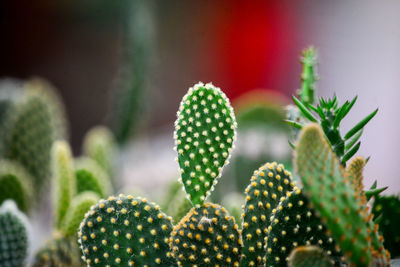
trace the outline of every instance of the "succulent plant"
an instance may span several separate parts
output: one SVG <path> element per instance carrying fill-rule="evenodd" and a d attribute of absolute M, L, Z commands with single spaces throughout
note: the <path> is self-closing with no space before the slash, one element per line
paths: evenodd
<path fill-rule="evenodd" d="M 310 266 L 319 267 L 333 267 L 333 265 L 328 257 L 320 247 L 314 246 L 302 246 L 297 248 L 292 251 L 289 257 L 288 266 L 291 267 L 306 267 Z"/>
<path fill-rule="evenodd" d="M 302 65 L 301 84 L 301 88 L 299 92 L 301 102 L 307 105 L 313 105 L 315 102 L 316 86 L 315 84 L 318 78 L 316 73 L 317 57 L 317 53 L 315 47 L 308 47 L 302 52 L 302 56 L 300 60 Z"/>
<path fill-rule="evenodd" d="M 0 208 L 0 260 L 1 266 L 10 267 L 17 267 L 24 266 L 27 262 L 29 251 L 29 230 L 28 221 L 25 215 L 18 210 L 15 202 L 9 200 L 4 202 Z"/>
<path fill-rule="evenodd" d="M 118 264 L 129 266 L 148 266 L 152 265 L 169 266 L 176 266 L 176 262 L 169 256 L 169 237 L 172 230 L 172 218 L 167 216 L 160 210 L 159 206 L 144 199 L 130 196 L 119 195 L 118 197 L 111 197 L 106 200 L 102 200 L 90 209 L 80 226 L 79 235 L 79 241 L 83 254 L 83 258 L 88 265 L 111 266 Z"/>
<path fill-rule="evenodd" d="M 221 173 L 223 168 L 227 163 L 236 137 L 235 132 L 236 124 L 233 110 L 228 99 L 222 91 L 210 83 L 205 85 L 201 82 L 188 89 L 188 93 L 182 99 L 175 124 L 175 131 L 174 135 L 178 156 L 178 160 L 181 172 L 181 179 L 189 198 L 193 205 L 198 205 L 202 204 L 213 190 Z"/>

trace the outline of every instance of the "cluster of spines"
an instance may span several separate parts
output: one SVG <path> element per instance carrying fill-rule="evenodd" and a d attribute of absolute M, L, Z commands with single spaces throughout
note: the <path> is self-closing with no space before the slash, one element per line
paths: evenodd
<path fill-rule="evenodd" d="M 244 246 L 242 251 L 243 257 L 241 262 L 241 266 L 256 266 L 263 265 L 265 260 L 265 253 L 264 240 L 267 234 L 268 228 L 270 224 L 269 218 L 280 202 L 285 198 L 287 193 L 293 191 L 294 183 L 291 178 L 291 173 L 285 169 L 283 164 L 271 163 L 267 163 L 254 172 L 249 185 L 245 190 L 246 196 L 246 200 L 242 216 L 243 220 L 242 225 L 242 233 Z"/>
<path fill-rule="evenodd" d="M 308 200 L 302 193 L 300 189 L 295 188 L 293 192 L 289 192 L 284 200 L 274 209 L 270 218 L 271 225 L 268 228 L 268 233 L 265 240 L 266 246 L 266 266 L 286 266 L 289 259 L 289 255 L 291 251 L 299 246 L 317 245 L 324 249 L 330 259 L 335 261 L 340 267 L 342 255 L 339 248 L 332 237 L 327 233 L 327 229 L 320 218 L 316 216 L 314 210 L 310 208 Z"/>
<path fill-rule="evenodd" d="M 209 83 L 205 85 L 201 82 L 189 89 L 188 93 L 184 96 L 178 110 L 174 136 L 179 165 L 180 165 L 181 179 L 189 199 L 193 205 L 201 205 L 213 190 L 217 180 L 221 175 L 223 167 L 227 164 L 231 153 L 236 136 L 236 123 L 234 113 L 229 101 L 225 94 L 218 88 Z"/>
<path fill-rule="evenodd" d="M 117 197 L 110 197 L 106 200 L 101 200 L 89 210 L 80 226 L 79 235 L 79 241 L 86 263 L 91 266 L 158 266 L 175 266 L 176 264 L 173 259 L 169 258 L 169 237 L 172 230 L 172 219 L 160 211 L 159 207 L 143 198 L 135 198 L 131 196 L 120 195 Z"/>
<path fill-rule="evenodd" d="M 293 249 L 289 257 L 288 266 L 291 267 L 307 267 L 311 266 L 316 267 L 334 267 L 330 259 L 320 247 L 316 246 L 301 246 Z"/>
<path fill-rule="evenodd" d="M 179 266 L 221 266 L 239 266 L 241 254 L 241 249 L 242 243 L 239 229 L 233 217 L 229 215 L 226 209 L 216 204 L 208 203 L 203 203 L 201 207 L 194 207 L 174 228 L 171 234 L 170 240 L 171 256 L 177 260 Z"/>

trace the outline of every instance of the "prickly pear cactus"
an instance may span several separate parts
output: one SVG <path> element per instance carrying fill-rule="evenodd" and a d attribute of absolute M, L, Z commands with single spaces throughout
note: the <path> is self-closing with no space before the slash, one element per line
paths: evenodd
<path fill-rule="evenodd" d="M 89 209 L 99 201 L 99 196 L 95 193 L 90 191 L 86 191 L 74 196 L 66 213 L 63 219 L 60 229 L 59 229 L 62 234 L 67 237 L 71 237 L 75 236 L 79 228 L 80 224 L 84 218 L 85 214 L 89 211 Z"/>
<path fill-rule="evenodd" d="M 205 203 L 200 207 L 194 208 L 175 226 L 170 239 L 171 254 L 178 262 L 178 266 L 239 266 L 242 244 L 239 230 L 234 218 L 227 213 L 226 209 L 216 204 Z"/>
<path fill-rule="evenodd" d="M 88 265 L 109 266 L 121 265 L 126 266 L 176 266 L 176 262 L 171 258 L 168 257 L 169 251 L 168 243 L 170 234 L 172 230 L 171 218 L 162 213 L 157 205 L 149 202 L 145 199 L 121 195 L 117 197 L 111 197 L 106 200 L 102 200 L 92 208 L 86 215 L 80 226 L 79 239 L 83 253 L 83 257 Z"/>
<path fill-rule="evenodd" d="M 236 123 L 233 110 L 228 99 L 224 93 L 218 88 L 209 83 L 205 85 L 201 82 L 189 89 L 188 93 L 184 96 L 177 114 L 174 137 L 178 154 L 178 160 L 181 172 L 182 182 L 190 200 L 194 206 L 202 204 L 213 189 L 217 182 L 217 178 L 221 176 L 222 169 L 227 164 L 236 136 Z"/>
<path fill-rule="evenodd" d="M 334 267 L 331 261 L 321 248 L 316 246 L 302 246 L 297 248 L 292 251 L 289 257 L 288 266 L 291 267 L 307 267 L 311 266 L 316 267 Z"/>
<path fill-rule="evenodd" d="M 90 158 L 84 157 L 79 158 L 74 161 L 75 168 L 75 174 L 76 180 L 77 194 L 86 191 L 92 191 L 96 193 L 101 197 L 105 197 L 109 195 L 112 191 L 112 187 L 109 175 L 98 165 L 98 163 Z"/>
<path fill-rule="evenodd" d="M 295 161 L 304 186 L 304 191 L 311 201 L 332 234 L 333 238 L 337 241 L 349 262 L 358 266 L 368 266 L 371 261 L 371 239 L 367 225 L 369 215 L 361 200 L 358 196 L 350 183 L 348 176 L 345 172 L 336 156 L 332 151 L 320 126 L 315 123 L 305 127 L 300 134 L 299 141 L 296 148 L 296 157 Z"/>
<path fill-rule="evenodd" d="M 17 207 L 13 201 L 9 200 L 9 201 L 4 202 L 0 209 L 0 262 L 1 266 L 14 267 L 20 267 L 25 265 L 28 255 L 29 244 L 28 227 L 28 221 L 25 215 L 18 211 Z"/>
<path fill-rule="evenodd" d="M 76 192 L 76 181 L 74 173 L 73 165 L 73 161 L 70 148 L 68 143 L 64 141 L 58 141 L 54 143 L 52 150 L 52 170 L 53 180 L 54 191 L 53 189 L 55 208 L 55 224 L 57 228 L 60 228 L 63 222 L 64 217 L 68 210 L 71 201 Z"/>
<path fill-rule="evenodd" d="M 315 214 L 314 210 L 309 208 L 309 200 L 302 194 L 301 190 L 296 188 L 293 192 L 289 192 L 286 197 L 272 213 L 270 220 L 271 224 L 268 228 L 268 233 L 266 239 L 266 266 L 287 266 L 287 262 L 291 251 L 298 246 L 313 245 L 320 246 L 329 256 L 331 261 L 335 262 L 336 266 L 340 267 L 342 254 L 331 236 L 327 234 L 327 229 L 321 220 Z"/>
<path fill-rule="evenodd" d="M 242 231 L 243 241 L 243 258 L 241 262 L 241 266 L 257 266 L 264 265 L 265 259 L 265 245 L 264 240 L 267 234 L 270 223 L 270 215 L 275 211 L 280 201 L 284 199 L 287 193 L 293 191 L 294 183 L 291 178 L 291 173 L 285 170 L 283 164 L 271 163 L 267 163 L 254 172 L 249 185 L 245 190 L 246 196 L 246 200 L 243 213 Z"/>
<path fill-rule="evenodd" d="M 7 199 L 11 199 L 15 201 L 19 209 L 24 212 L 27 212 L 31 206 L 33 196 L 32 187 L 32 178 L 25 170 L 21 165 L 16 162 L 11 161 L 7 160 L 0 160 L 0 204 Z"/>
<path fill-rule="evenodd" d="M 86 267 L 86 265 L 81 258 L 81 252 L 75 238 L 66 238 L 58 234 L 56 234 L 53 238 L 47 242 L 45 246 L 36 253 L 32 267 Z"/>

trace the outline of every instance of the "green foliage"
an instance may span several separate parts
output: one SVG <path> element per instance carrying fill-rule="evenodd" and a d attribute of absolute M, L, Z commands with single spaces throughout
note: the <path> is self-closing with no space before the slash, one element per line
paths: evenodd
<path fill-rule="evenodd" d="M 99 201 L 99 197 L 97 194 L 90 191 L 85 191 L 75 196 L 72 200 L 66 214 L 63 219 L 61 224 L 60 231 L 63 235 L 67 237 L 71 237 L 75 236 L 78 230 L 80 224 L 88 210 Z"/>
<path fill-rule="evenodd" d="M 112 188 L 109 176 L 95 161 L 90 158 L 82 157 L 75 160 L 75 174 L 76 180 L 77 194 L 86 191 L 91 191 L 97 193 L 101 197 L 106 197 L 112 192 Z"/>
<path fill-rule="evenodd" d="M 4 202 L 0 208 L 0 262 L 1 266 L 14 267 L 20 267 L 26 265 L 26 260 L 28 255 L 29 243 L 27 220 L 26 216 L 21 213 L 17 208 L 13 201 L 9 200 L 9 201 Z"/>
<path fill-rule="evenodd" d="M 332 263 L 322 249 L 316 246 L 304 246 L 296 248 L 292 251 L 289 257 L 288 266 L 291 267 L 307 267 L 311 266 L 318 267 L 333 267 Z"/>
<path fill-rule="evenodd" d="M 170 239 L 171 255 L 176 258 L 179 266 L 239 266 L 239 263 L 242 243 L 238 227 L 233 217 L 229 215 L 226 209 L 216 204 L 205 203 L 200 207 L 192 208 L 190 212 L 175 226 Z"/>
<path fill-rule="evenodd" d="M 315 101 L 315 97 L 316 89 L 315 83 L 317 79 L 316 71 L 317 57 L 315 48 L 309 47 L 302 52 L 301 62 L 302 66 L 302 71 L 301 78 L 302 82 L 300 92 L 300 96 L 301 102 L 307 105 L 313 105 Z"/>
<path fill-rule="evenodd" d="M 190 88 L 187 94 L 183 98 L 177 116 L 174 136 L 176 144 L 176 149 L 178 153 L 178 160 L 181 171 L 182 181 L 189 198 L 193 205 L 201 205 L 213 190 L 221 173 L 223 168 L 227 163 L 236 137 L 235 132 L 236 124 L 233 110 L 225 94 L 218 88 L 210 84 L 197 83 L 194 87 Z"/>
<path fill-rule="evenodd" d="M 116 146 L 113 134 L 107 127 L 103 126 L 96 126 L 86 133 L 83 143 L 83 149 L 85 155 L 91 158 L 99 164 L 107 174 L 111 177 L 113 176 L 113 169 L 115 154 Z"/>
<path fill-rule="evenodd" d="M 325 251 L 332 261 L 336 262 L 336 266 L 341 266 L 341 259 L 342 255 L 331 236 L 326 234 L 327 229 L 319 217 L 315 216 L 315 211 L 309 207 L 309 201 L 302 193 L 300 189 L 296 189 L 292 192 L 289 192 L 284 200 L 280 202 L 277 208 L 273 210 L 270 220 L 271 224 L 268 229 L 268 234 L 266 240 L 266 266 L 286 266 L 289 255 L 292 250 L 299 246 L 319 245 Z"/>
<path fill-rule="evenodd" d="M 53 180 L 53 193 L 54 195 L 55 225 L 58 229 L 61 227 L 64 217 L 68 210 L 71 201 L 76 192 L 76 180 L 74 175 L 73 162 L 71 151 L 68 143 L 64 141 L 56 141 L 53 146 L 52 151 L 52 164 L 53 172 L 52 170 Z"/>
<path fill-rule="evenodd" d="M 85 260 L 88 265 L 97 264 L 100 266 L 114 266 L 118 264 L 126 266 L 139 266 L 160 264 L 162 266 L 176 266 L 174 260 L 168 257 L 169 253 L 169 237 L 172 230 L 171 218 L 162 213 L 157 205 L 149 202 L 145 199 L 121 195 L 117 197 L 111 197 L 106 200 L 102 200 L 90 209 L 80 226 L 79 239 Z"/>
<path fill-rule="evenodd" d="M 29 211 L 32 203 L 33 194 L 32 187 L 32 178 L 25 170 L 21 165 L 15 162 L 8 160 L 0 160 L 0 204 L 7 199 L 11 199 L 15 201 L 19 209 L 25 212 Z"/>
<path fill-rule="evenodd" d="M 45 246 L 36 253 L 34 261 L 32 267 L 84 267 L 88 266 L 81 260 L 81 253 L 75 238 L 66 238 L 60 235 L 55 235 L 52 239 L 47 242 Z"/>
<path fill-rule="evenodd" d="M 23 91 L 22 88 L 22 82 L 17 80 L 9 79 L 1 79 L 0 82 L 0 138 L 3 139 L 4 137 L 2 133 L 3 133 L 3 129 L 1 129 L 5 126 L 4 124 L 7 119 L 8 114 L 9 116 L 9 111 L 18 101 L 21 97 Z"/>
<path fill-rule="evenodd" d="M 36 196 L 40 196 L 47 184 L 50 168 L 50 152 L 53 141 L 57 139 L 65 136 L 65 125 L 63 109 L 60 101 L 49 84 L 44 81 L 35 79 L 30 81 L 25 84 L 23 93 L 20 100 L 8 110 L 4 123 L 2 136 L 1 153 L 2 157 L 16 161 L 22 165 L 35 179 L 33 184 L 37 193 Z"/>
<path fill-rule="evenodd" d="M 287 193 L 293 190 L 294 184 L 292 181 L 290 172 L 286 171 L 283 164 L 271 163 L 267 163 L 254 172 L 249 185 L 245 190 L 246 196 L 246 200 L 243 213 L 242 231 L 243 241 L 243 258 L 240 266 L 252 266 L 263 265 L 265 261 L 264 257 L 266 252 L 264 240 L 267 234 L 268 228 L 270 224 L 270 217 L 278 205 L 285 197 Z"/>

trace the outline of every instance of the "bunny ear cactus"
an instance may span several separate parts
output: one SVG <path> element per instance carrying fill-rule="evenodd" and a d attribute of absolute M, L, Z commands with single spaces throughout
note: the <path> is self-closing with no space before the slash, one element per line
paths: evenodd
<path fill-rule="evenodd" d="M 19 209 L 24 212 L 27 212 L 31 206 L 31 202 L 33 197 L 32 185 L 31 184 L 33 179 L 25 170 L 22 166 L 16 162 L 11 161 L 7 160 L 0 160 L 0 204 L 7 199 L 11 199 L 15 201 Z"/>
<path fill-rule="evenodd" d="M 170 240 L 171 254 L 177 261 L 179 266 L 239 266 L 241 251 L 241 239 L 239 230 L 234 218 L 229 215 L 226 209 L 216 204 L 205 203 L 200 207 L 194 207 L 174 228 Z"/>
<path fill-rule="evenodd" d="M 265 261 L 265 245 L 264 240 L 267 234 L 270 223 L 270 216 L 276 209 L 280 201 L 284 199 L 287 193 L 293 190 L 294 184 L 291 178 L 291 173 L 285 170 L 283 164 L 271 163 L 267 163 L 254 172 L 249 185 L 245 190 L 246 196 L 246 200 L 242 216 L 243 220 L 242 224 L 243 248 L 243 258 L 241 262 L 241 266 L 256 266 L 263 265 Z"/>
<path fill-rule="evenodd" d="M 143 198 L 135 198 L 129 195 L 127 196 L 121 195 L 117 197 L 111 197 L 106 200 L 102 200 L 92 207 L 81 224 L 79 232 L 79 241 L 83 254 L 83 258 L 88 265 L 109 266 L 123 265 L 126 266 L 176 266 L 176 262 L 169 256 L 169 237 L 172 230 L 172 219 L 161 212 L 158 205 L 149 202 Z"/>
<path fill-rule="evenodd" d="M 292 251 L 289 257 L 288 266 L 291 267 L 307 267 L 311 266 L 316 267 L 333 267 L 331 260 L 327 256 L 322 249 L 316 246 L 303 246 L 297 248 Z"/>
<path fill-rule="evenodd" d="M 236 123 L 233 111 L 229 101 L 225 94 L 218 88 L 209 83 L 205 85 L 201 82 L 189 89 L 188 93 L 182 99 L 175 124 L 175 131 L 174 136 L 181 174 L 181 179 L 189 199 L 193 205 L 200 206 L 213 190 L 217 180 L 221 175 L 223 167 L 227 164 L 236 136 Z"/>
<path fill-rule="evenodd" d="M 13 201 L 9 200 L 9 201 L 4 202 L 0 208 L 0 262 L 1 266 L 17 267 L 24 266 L 27 260 L 29 247 L 28 225 L 28 221 L 25 215 L 19 211 Z"/>

